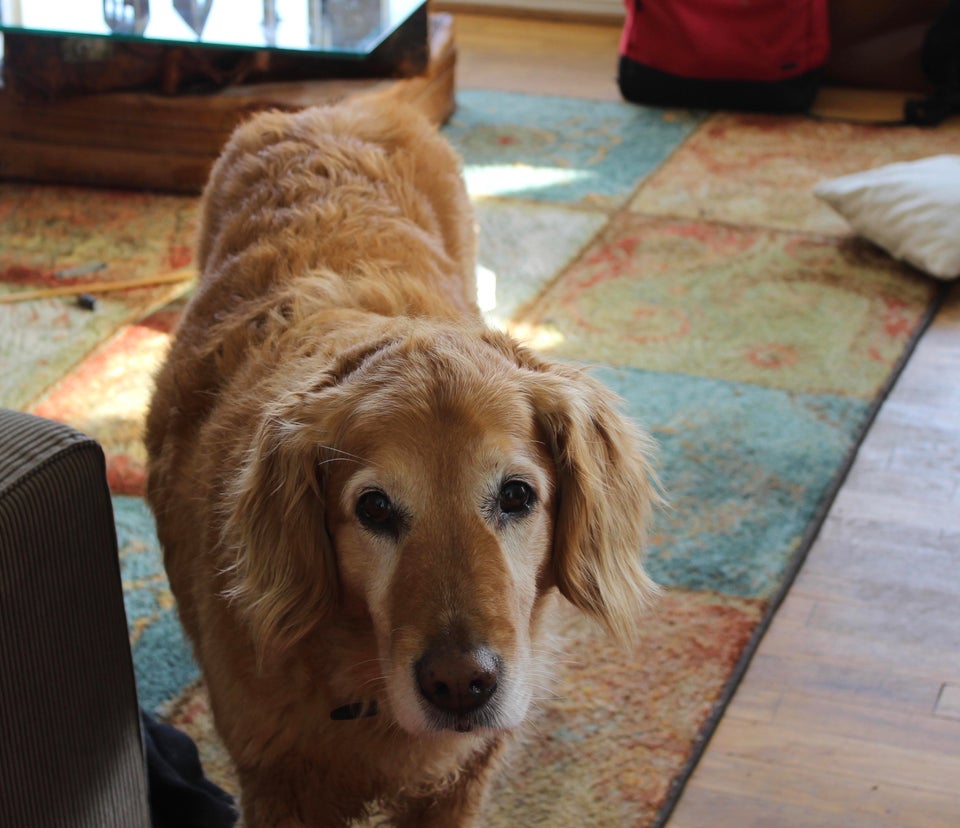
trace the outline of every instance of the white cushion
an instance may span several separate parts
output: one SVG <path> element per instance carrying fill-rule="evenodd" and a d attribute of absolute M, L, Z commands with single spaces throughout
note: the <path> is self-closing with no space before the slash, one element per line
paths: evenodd
<path fill-rule="evenodd" d="M 949 279 L 960 276 L 960 155 L 942 155 L 911 162 L 897 163 L 825 181 L 815 187 L 814 192 L 848 221 L 855 231 L 893 255 L 938 278 Z"/>

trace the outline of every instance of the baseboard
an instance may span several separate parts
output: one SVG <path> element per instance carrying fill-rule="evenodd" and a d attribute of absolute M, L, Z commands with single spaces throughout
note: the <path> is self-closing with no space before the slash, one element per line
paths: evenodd
<path fill-rule="evenodd" d="M 452 12 L 477 13 L 506 16 L 529 17 L 590 23 L 622 24 L 624 17 L 624 8 L 622 0 L 431 0 L 431 9 Z"/>

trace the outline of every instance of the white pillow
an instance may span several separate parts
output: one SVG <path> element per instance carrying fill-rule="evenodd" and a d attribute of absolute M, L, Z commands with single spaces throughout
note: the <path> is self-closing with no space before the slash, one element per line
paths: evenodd
<path fill-rule="evenodd" d="M 960 276 L 960 155 L 941 155 L 912 162 L 898 163 L 825 181 L 815 186 L 814 193 L 842 215 L 858 233 L 893 255 L 938 278 L 949 279 Z"/>

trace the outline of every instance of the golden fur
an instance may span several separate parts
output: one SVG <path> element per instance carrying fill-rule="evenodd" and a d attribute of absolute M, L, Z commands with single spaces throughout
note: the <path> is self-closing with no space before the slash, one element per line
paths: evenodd
<path fill-rule="evenodd" d="M 155 513 L 172 589 L 208 685 L 216 725 L 237 767 L 248 828 L 297 828 L 344 825 L 374 802 L 402 826 L 474 826 L 504 742 L 549 690 L 551 654 L 545 624 L 557 592 L 627 640 L 655 589 L 641 566 L 644 531 L 655 494 L 645 438 L 619 414 L 612 394 L 576 367 L 544 360 L 482 323 L 474 302 L 474 225 L 455 153 L 424 120 L 406 110 L 350 104 L 294 114 L 262 114 L 237 130 L 212 173 L 203 202 L 198 258 L 202 277 L 160 374 L 148 418 L 149 499 Z"/>

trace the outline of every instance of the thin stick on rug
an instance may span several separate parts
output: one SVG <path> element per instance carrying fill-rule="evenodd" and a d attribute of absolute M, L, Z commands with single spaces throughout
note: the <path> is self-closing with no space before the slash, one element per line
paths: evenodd
<path fill-rule="evenodd" d="M 107 280 L 54 287 L 49 287 L 18 291 L 6 294 L 0 294 L 0 304 L 8 304 L 25 301 L 83 294 L 94 294 L 150 287 L 187 281 L 195 277 L 195 271 L 192 267 L 154 276 L 112 281 Z"/>

